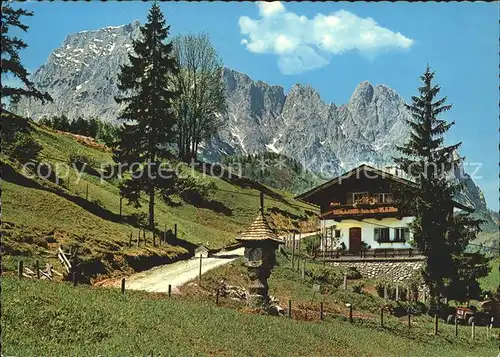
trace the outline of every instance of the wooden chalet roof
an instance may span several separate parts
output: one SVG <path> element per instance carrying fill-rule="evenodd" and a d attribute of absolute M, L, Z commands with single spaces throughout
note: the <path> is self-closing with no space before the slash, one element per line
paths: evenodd
<path fill-rule="evenodd" d="M 259 212 L 258 216 L 251 225 L 237 236 L 236 240 L 241 241 L 261 241 L 270 240 L 275 241 L 279 243 L 283 242 L 273 231 L 270 227 L 262 212 Z"/>
<path fill-rule="evenodd" d="M 314 204 L 313 200 L 311 198 L 316 194 L 328 188 L 329 187 L 340 183 L 344 180 L 362 171 L 374 174 L 385 179 L 405 185 L 415 185 L 414 182 L 399 176 L 390 173 L 386 171 L 375 168 L 365 164 L 359 166 L 316 187 L 310 190 L 295 197 L 295 199 L 307 202 L 307 203 Z M 471 207 L 467 206 L 455 201 L 453 201 L 454 206 L 460 209 L 464 210 L 468 212 L 472 212 L 475 210 Z"/>

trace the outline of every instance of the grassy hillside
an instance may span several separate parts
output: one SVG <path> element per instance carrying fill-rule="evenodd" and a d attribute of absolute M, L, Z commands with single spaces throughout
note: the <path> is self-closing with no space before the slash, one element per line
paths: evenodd
<path fill-rule="evenodd" d="M 119 189 L 117 180 L 101 181 L 98 174 L 102 164 L 112 163 L 111 153 L 104 146 L 77 136 L 53 131 L 32 123 L 33 130 L 32 135 L 42 147 L 38 161 L 54 165 L 68 163 L 71 155 L 77 153 L 92 162 L 93 169 L 83 174 L 79 181 L 76 173 L 72 171 L 57 184 L 39 177 L 28 178 L 20 165 L 2 155 L 3 169 L 3 251 L 5 255 L 1 266 L 7 270 L 14 269 L 16 256 L 23 256 L 26 264 L 30 264 L 34 258 L 53 263 L 54 267 L 61 269 L 54 253 L 60 244 L 67 247 L 78 244 L 87 275 L 109 275 L 116 271 L 131 269 L 136 270 L 143 269 L 160 262 L 167 262 L 187 253 L 195 244 L 202 243 L 214 249 L 233 244 L 237 232 L 241 230 L 255 218 L 259 204 L 259 191 L 266 192 L 266 211 L 278 229 L 290 229 L 298 226 L 300 221 L 310 220 L 313 208 L 293 199 L 291 194 L 271 189 L 247 179 L 232 177 L 219 178 L 196 171 L 192 173 L 184 165 L 180 168 L 202 185 L 213 184 L 214 190 L 201 199 L 187 202 L 175 194 L 167 205 L 159 196 L 155 208 L 157 231 L 170 230 L 177 224 L 180 241 L 170 240 L 170 245 L 152 247 L 152 232 L 146 232 L 148 247 L 128 246 L 130 233 L 135 241 L 140 229 L 144 226 L 144 219 L 147 209 L 147 201 L 138 209 L 128 206 L 124 199 L 122 216 L 119 215 Z M 63 167 L 56 171 L 58 176 L 64 177 Z M 85 195 L 88 187 L 88 201 Z"/>
<path fill-rule="evenodd" d="M 81 356 L 99 355 L 146 356 L 211 356 L 360 356 L 430 356 L 467 356 L 474 357 L 494 355 L 497 351 L 495 340 L 485 341 L 484 331 L 478 329 L 476 341 L 469 341 L 469 333 L 463 332 L 460 338 L 450 337 L 451 333 L 434 336 L 415 328 L 411 330 L 389 326 L 385 329 L 378 328 L 368 322 L 358 321 L 352 324 L 342 319 L 308 322 L 238 312 L 232 309 L 215 306 L 214 302 L 206 302 L 183 298 L 168 298 L 164 295 L 127 291 L 125 295 L 116 290 L 83 286 L 73 287 L 69 284 L 4 277 L 2 284 L 3 301 L 1 321 L 2 332 L 2 347 L 4 355 L 33 356 L 60 356 L 64 355 Z"/>

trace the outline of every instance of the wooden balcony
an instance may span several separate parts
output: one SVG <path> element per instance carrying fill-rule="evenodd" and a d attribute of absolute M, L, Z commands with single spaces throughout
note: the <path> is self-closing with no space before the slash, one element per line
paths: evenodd
<path fill-rule="evenodd" d="M 343 219 L 358 218 L 378 218 L 400 216 L 402 215 L 393 203 L 381 203 L 363 204 L 359 203 L 357 204 L 331 205 L 329 210 L 321 214 L 321 219 L 335 219 L 339 218 Z"/>

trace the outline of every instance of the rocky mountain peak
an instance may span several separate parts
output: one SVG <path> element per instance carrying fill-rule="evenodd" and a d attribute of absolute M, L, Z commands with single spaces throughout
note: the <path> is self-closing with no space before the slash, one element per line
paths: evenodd
<path fill-rule="evenodd" d="M 373 86 L 367 81 L 364 81 L 357 85 L 350 99 L 350 103 L 361 102 L 366 104 L 371 102 L 373 98 L 374 90 Z"/>
<path fill-rule="evenodd" d="M 43 105 L 39 102 L 28 99 L 21 100 L 16 109 L 20 114 L 38 119 L 45 115 L 64 114 L 72 119 L 81 115 L 88 118 L 93 116 L 106 120 L 116 120 L 121 109 L 114 101 L 114 96 L 118 94 L 116 86 L 117 70 L 120 65 L 128 62 L 128 53 L 133 51 L 132 41 L 140 36 L 140 24 L 137 20 L 126 25 L 105 27 L 101 29 L 78 32 L 67 36 L 60 47 L 53 51 L 48 58 L 47 62 L 43 65 L 32 75 L 32 79 L 41 90 L 49 92 L 54 99 L 54 103 L 47 103 Z"/>

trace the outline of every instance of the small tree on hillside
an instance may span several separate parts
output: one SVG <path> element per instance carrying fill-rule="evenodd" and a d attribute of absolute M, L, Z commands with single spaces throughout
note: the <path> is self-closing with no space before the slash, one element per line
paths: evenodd
<path fill-rule="evenodd" d="M 17 28 L 25 32 L 30 28 L 20 21 L 20 16 L 33 16 L 33 12 L 29 12 L 23 9 L 14 10 L 10 4 L 2 3 L 1 10 L 1 49 L 2 77 L 9 75 L 20 80 L 25 86 L 25 88 L 18 88 L 7 85 L 2 85 L 1 99 L 8 99 L 12 102 L 16 102 L 21 96 L 34 98 L 43 101 L 53 101 L 48 93 L 43 93 L 36 89 L 33 82 L 28 79 L 29 74 L 22 64 L 19 55 L 19 51 L 28 47 L 25 42 L 10 33 L 13 28 Z"/>
<path fill-rule="evenodd" d="M 398 149 L 403 155 L 394 161 L 417 185 L 400 188 L 400 199 L 396 202 L 402 210 L 414 213 L 415 219 L 411 225 L 416 245 L 426 256 L 426 263 L 423 274 L 424 279 L 429 287 L 431 296 L 431 311 L 436 312 L 439 305 L 439 296 L 447 292 L 447 286 L 459 280 L 458 264 L 462 259 L 465 248 L 478 231 L 480 221 L 472 219 L 469 214 L 453 215 L 453 196 L 461 190 L 461 184 L 452 184 L 446 176 L 463 158 L 454 155 L 461 143 L 448 146 L 443 145 L 444 135 L 455 122 L 448 123 L 438 118 L 440 114 L 451 109 L 451 105 L 446 105 L 447 98 L 436 99 L 441 87 L 433 84 L 434 73 L 428 66 L 421 78 L 423 84 L 419 89 L 420 96 L 412 96 L 412 104 L 407 106 L 413 118 L 407 122 L 412 129 L 409 141 Z"/>
<path fill-rule="evenodd" d="M 137 206 L 140 206 L 139 200 L 141 192 L 147 193 L 149 197 L 149 227 L 154 229 L 154 213 L 155 191 L 161 183 L 157 173 L 162 159 L 168 156 L 168 145 L 175 140 L 174 126 L 175 122 L 172 109 L 173 101 L 178 94 L 172 89 L 171 77 L 178 72 L 176 62 L 172 55 L 172 43 L 165 43 L 168 36 L 170 26 L 166 26 L 164 17 L 158 5 L 154 4 L 149 11 L 147 22 L 140 30 L 142 35 L 140 39 L 133 41 L 134 54 L 129 54 L 130 65 L 122 65 L 120 69 L 118 87 L 123 96 L 115 98 L 117 102 L 127 104 L 120 117 L 127 121 L 122 127 L 120 135 L 120 143 L 114 153 L 115 162 L 130 164 L 131 175 L 124 180 L 121 187 L 121 194 Z"/>
<path fill-rule="evenodd" d="M 225 88 L 221 78 L 222 70 L 222 63 L 217 54 L 207 35 L 202 34 L 198 35 L 183 35 L 177 37 L 173 40 L 175 56 L 179 64 L 180 70 L 176 77 L 176 87 L 180 94 L 175 106 L 177 115 L 178 146 L 179 156 L 182 160 L 188 161 L 197 157 L 198 147 L 201 141 L 208 138 L 216 132 L 219 124 L 219 116 L 226 112 Z"/>

